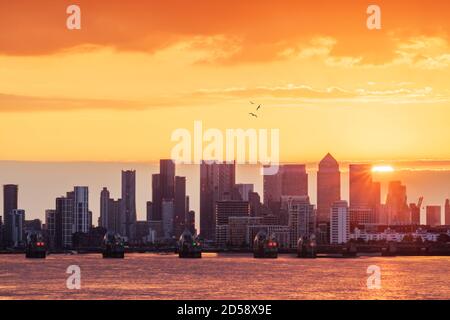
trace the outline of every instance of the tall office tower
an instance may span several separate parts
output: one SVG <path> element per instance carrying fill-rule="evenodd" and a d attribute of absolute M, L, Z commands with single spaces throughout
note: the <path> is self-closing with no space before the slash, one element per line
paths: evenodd
<path fill-rule="evenodd" d="M 55 249 L 56 233 L 56 210 L 50 209 L 46 210 L 45 211 L 45 229 L 48 241 L 48 245 L 51 249 Z"/>
<path fill-rule="evenodd" d="M 280 221 L 287 220 L 287 213 L 281 210 L 281 196 L 297 196 L 308 195 L 308 177 L 305 165 L 291 164 L 293 165 L 281 165 L 276 175 L 264 175 L 264 204 L 269 208 L 272 213 L 280 219 Z"/>
<path fill-rule="evenodd" d="M 400 181 L 391 181 L 389 183 L 388 192 L 386 200 L 386 205 L 388 212 L 388 225 L 404 225 L 411 224 L 411 217 L 409 208 L 407 203 L 406 186 L 402 185 Z"/>
<path fill-rule="evenodd" d="M 218 246 L 222 246 L 226 245 L 227 240 L 229 217 L 248 217 L 250 214 L 250 210 L 249 201 L 229 200 L 226 201 L 217 201 L 215 213 L 216 221 L 215 226 L 216 224 L 216 243 Z"/>
<path fill-rule="evenodd" d="M 122 199 L 116 199 L 118 200 L 110 199 L 109 198 L 108 211 L 108 223 L 107 230 L 115 233 L 120 234 L 121 230 L 121 219 L 120 221 L 122 206 Z"/>
<path fill-rule="evenodd" d="M 134 240 L 136 223 L 137 219 L 136 214 L 136 172 L 129 170 L 127 171 L 122 171 L 122 188 L 120 222 L 121 220 L 121 230 L 120 234 L 126 237 L 130 240 Z"/>
<path fill-rule="evenodd" d="M 12 209 L 8 214 L 9 223 L 7 233 L 10 237 L 8 240 L 9 245 L 13 247 L 18 247 L 24 245 L 24 241 L 25 215 L 25 211 L 20 209 Z"/>
<path fill-rule="evenodd" d="M 175 164 L 173 160 L 167 159 L 161 159 L 160 162 L 160 181 L 161 185 L 162 199 L 174 199 L 175 181 Z"/>
<path fill-rule="evenodd" d="M 186 196 L 185 200 L 186 206 L 186 215 L 190 210 L 190 200 L 189 196 Z"/>
<path fill-rule="evenodd" d="M 281 216 L 280 215 L 280 201 L 282 194 L 282 189 L 281 187 L 282 183 L 281 174 L 282 166 L 279 166 L 279 170 L 278 170 L 277 174 L 271 175 L 263 175 L 263 202 L 265 206 L 269 209 L 271 213 L 277 217 Z"/>
<path fill-rule="evenodd" d="M 12 236 L 10 232 L 12 229 L 12 221 L 9 219 L 12 217 L 8 214 L 13 210 L 18 209 L 18 185 L 9 184 L 3 186 L 3 208 L 4 226 L 5 232 L 4 237 L 4 241 L 7 246 L 12 245 Z"/>
<path fill-rule="evenodd" d="M 235 164 L 223 163 L 224 164 L 212 163 L 208 163 L 203 161 L 200 165 L 200 232 L 204 239 L 211 240 L 215 240 L 216 220 L 216 214 L 215 205 L 217 201 L 230 200 L 235 184 Z"/>
<path fill-rule="evenodd" d="M 262 210 L 261 205 L 261 200 L 259 194 L 256 192 L 250 192 L 248 197 L 248 201 L 250 205 L 250 216 L 254 217 L 263 215 L 261 214 Z"/>
<path fill-rule="evenodd" d="M 163 199 L 162 204 L 162 218 L 163 234 L 165 239 L 171 239 L 174 235 L 174 200 L 172 199 Z"/>
<path fill-rule="evenodd" d="M 55 246 L 58 248 L 70 248 L 72 245 L 72 234 L 75 232 L 74 227 L 74 214 L 73 210 L 74 202 L 70 192 L 67 197 L 62 197 L 56 198 L 55 215 Z"/>
<path fill-rule="evenodd" d="M 350 233 L 350 217 L 348 205 L 347 201 L 337 201 L 332 204 L 331 210 L 330 223 L 330 244 L 340 244 L 347 243 L 349 239 Z"/>
<path fill-rule="evenodd" d="M 426 224 L 432 227 L 439 226 L 441 225 L 441 206 L 435 205 L 430 205 L 426 207 Z"/>
<path fill-rule="evenodd" d="M 277 174 L 271 175 L 263 175 L 263 190 L 264 204 L 270 208 L 272 203 L 279 203 L 282 194 L 281 183 L 282 185 L 281 175 L 281 171 L 282 167 L 280 166 Z"/>
<path fill-rule="evenodd" d="M 151 201 L 147 201 L 146 204 L 146 221 L 150 221 L 154 220 L 153 217 L 153 202 Z"/>
<path fill-rule="evenodd" d="M 186 223 L 187 228 L 192 234 L 192 235 L 196 234 L 195 219 L 195 211 L 191 210 L 187 212 L 187 216 Z"/>
<path fill-rule="evenodd" d="M 186 215 L 187 211 L 186 206 L 186 178 L 177 176 L 175 178 L 174 207 L 174 234 L 177 239 L 181 235 L 185 228 L 186 220 Z"/>
<path fill-rule="evenodd" d="M 371 165 L 367 164 L 350 164 L 349 168 L 350 192 L 350 207 L 356 208 L 359 207 L 366 208 L 371 207 L 373 200 L 372 190 L 373 186 L 372 185 L 373 181 L 372 180 Z"/>
<path fill-rule="evenodd" d="M 106 187 L 104 187 L 101 192 L 100 195 L 100 213 L 99 226 L 104 228 L 108 230 L 108 227 L 110 224 L 109 220 L 110 222 L 109 209 L 110 193 Z"/>
<path fill-rule="evenodd" d="M 373 208 L 376 219 L 376 222 L 378 222 L 378 217 L 380 209 L 381 203 L 381 183 L 379 182 L 372 182 L 371 197 L 370 206 Z"/>
<path fill-rule="evenodd" d="M 411 214 L 411 224 L 416 225 L 420 225 L 421 207 L 414 203 L 410 203 L 409 205 L 409 209 Z"/>
<path fill-rule="evenodd" d="M 350 207 L 349 205 L 351 221 L 355 222 L 353 218 L 359 216 L 364 218 L 362 219 L 372 221 L 369 223 L 378 223 L 380 220 L 381 199 L 380 201 L 381 189 L 381 184 L 378 182 L 373 182 L 372 177 L 372 166 L 368 164 L 350 164 L 349 169 Z"/>
<path fill-rule="evenodd" d="M 445 225 L 450 226 L 450 199 L 446 199 L 445 204 Z"/>
<path fill-rule="evenodd" d="M 290 231 L 290 248 L 297 248 L 297 242 L 300 237 L 305 238 L 309 238 L 313 234 L 315 234 L 316 216 L 314 206 L 310 202 L 309 196 L 282 196 L 282 206 L 287 206 L 288 218 L 289 216 L 288 224 Z"/>
<path fill-rule="evenodd" d="M 110 197 L 110 193 L 107 188 L 103 188 L 100 197 L 100 217 L 99 222 L 101 227 L 105 228 L 108 232 L 112 232 L 120 234 L 121 230 L 120 220 L 121 206 L 121 199 L 115 200 Z"/>
<path fill-rule="evenodd" d="M 340 200 L 340 177 L 339 164 L 329 152 L 319 163 L 319 169 L 317 175 L 317 222 L 330 222 L 330 209 L 333 203 Z"/>
<path fill-rule="evenodd" d="M 252 184 L 245 184 L 239 183 L 241 184 L 236 184 L 236 189 L 242 201 L 249 201 L 249 193 L 254 191 L 254 185 Z"/>
<path fill-rule="evenodd" d="M 92 217 L 89 212 L 89 196 L 88 187 L 75 186 L 73 191 L 74 211 L 74 232 L 78 232 L 87 233 L 89 232 L 92 226 Z"/>
<path fill-rule="evenodd" d="M 306 172 L 306 167 L 302 164 L 290 164 L 288 165 L 283 165 L 281 169 L 282 181 L 281 189 L 282 195 L 291 196 L 308 196 L 308 176 Z"/>
<path fill-rule="evenodd" d="M 152 204 L 153 202 L 152 209 L 152 220 L 155 221 L 161 221 L 162 219 L 162 196 L 161 181 L 160 174 L 153 174 L 152 177 Z"/>

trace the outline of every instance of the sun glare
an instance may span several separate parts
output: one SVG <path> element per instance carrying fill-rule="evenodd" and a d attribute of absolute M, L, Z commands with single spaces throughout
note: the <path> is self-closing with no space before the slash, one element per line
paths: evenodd
<path fill-rule="evenodd" d="M 373 172 L 393 172 L 394 170 L 395 169 L 391 166 L 387 165 L 382 165 L 380 166 L 374 166 L 372 169 Z"/>

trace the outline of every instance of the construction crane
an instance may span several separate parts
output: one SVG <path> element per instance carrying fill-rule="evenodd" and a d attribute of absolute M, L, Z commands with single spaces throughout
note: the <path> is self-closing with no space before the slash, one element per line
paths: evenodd
<path fill-rule="evenodd" d="M 421 208 L 423 201 L 424 197 L 422 196 L 420 196 L 417 204 L 417 207 L 421 209 Z"/>

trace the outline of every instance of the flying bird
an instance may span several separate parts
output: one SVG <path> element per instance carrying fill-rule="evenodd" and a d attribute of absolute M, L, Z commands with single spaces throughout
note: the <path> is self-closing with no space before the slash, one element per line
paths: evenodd
<path fill-rule="evenodd" d="M 257 109 L 255 110 L 258 111 L 260 109 L 261 105 L 262 104 L 258 105 Z"/>
<path fill-rule="evenodd" d="M 250 101 L 250 104 L 256 104 L 252 101 Z"/>
<path fill-rule="evenodd" d="M 257 118 L 258 116 L 254 113 L 249 113 L 249 115 L 250 115 Z"/>

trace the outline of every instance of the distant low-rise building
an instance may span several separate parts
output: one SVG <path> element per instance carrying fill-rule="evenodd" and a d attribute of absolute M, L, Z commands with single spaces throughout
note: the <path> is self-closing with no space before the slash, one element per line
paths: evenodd
<path fill-rule="evenodd" d="M 402 242 L 405 236 L 411 236 L 415 241 L 419 238 L 424 241 L 436 242 L 441 234 L 440 232 L 431 232 L 418 228 L 415 232 L 411 233 L 401 232 L 388 228 L 383 232 L 371 232 L 361 229 L 355 228 L 354 232 L 350 234 L 350 239 L 357 240 L 362 240 L 366 242 L 371 241 Z M 449 231 L 446 232 L 449 233 Z"/>

